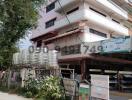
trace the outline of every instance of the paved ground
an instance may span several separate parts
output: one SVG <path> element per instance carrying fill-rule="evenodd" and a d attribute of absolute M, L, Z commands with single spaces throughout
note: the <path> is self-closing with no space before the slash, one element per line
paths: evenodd
<path fill-rule="evenodd" d="M 132 93 L 128 93 L 116 92 L 112 92 L 110 93 L 111 97 L 110 95 L 111 99 L 112 100 L 132 100 Z"/>
<path fill-rule="evenodd" d="M 111 96 L 111 100 L 132 100 L 132 99 L 128 97 L 116 96 Z"/>
<path fill-rule="evenodd" d="M 128 94 L 121 93 L 113 92 L 111 94 L 111 100 L 132 100 L 132 93 Z M 33 100 L 31 99 L 27 99 L 20 96 L 15 95 L 11 94 L 5 93 L 0 92 L 0 100 Z"/>
<path fill-rule="evenodd" d="M 31 99 L 27 99 L 20 96 L 15 95 L 11 94 L 5 93 L 0 92 L 0 100 L 33 100 Z"/>

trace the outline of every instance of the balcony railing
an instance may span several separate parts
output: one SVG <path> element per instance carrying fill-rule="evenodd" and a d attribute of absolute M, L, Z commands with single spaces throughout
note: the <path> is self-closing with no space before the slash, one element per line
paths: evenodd
<path fill-rule="evenodd" d="M 55 22 L 55 28 L 57 29 L 62 28 L 70 24 L 72 24 L 79 21 L 84 19 L 83 15 L 84 17 L 84 11 L 82 10 L 77 10 L 79 11 L 75 11 L 75 12 L 68 15 L 66 16 L 68 17 L 65 16 Z"/>
<path fill-rule="evenodd" d="M 104 28 L 117 33 L 121 35 L 129 35 L 128 30 L 127 28 L 117 23 L 112 21 L 113 20 L 108 19 L 105 17 L 98 14 L 94 12 L 89 9 L 80 9 L 76 11 L 68 15 L 67 14 L 67 18 L 65 15 L 62 19 L 57 20 L 55 23 L 55 29 L 59 29 L 64 27 L 70 24 L 76 23 L 77 22 L 81 20 L 87 20 L 92 23 L 100 26 L 104 27 Z"/>
<path fill-rule="evenodd" d="M 105 8 L 106 9 L 110 10 L 111 12 L 119 16 L 120 16 L 125 19 L 128 19 L 127 12 L 120 7 L 112 1 L 110 0 L 95 0 L 99 3 L 102 4 Z"/>
<path fill-rule="evenodd" d="M 80 9 L 76 11 L 71 13 L 72 14 L 68 14 L 66 18 L 66 16 L 64 16 L 60 19 L 58 19 L 56 20 L 55 25 L 50 28 L 44 30 L 44 33 L 47 33 L 53 31 L 58 30 L 65 27 L 66 26 L 68 26 L 70 24 L 74 24 L 81 21 L 82 20 L 87 20 L 89 23 L 97 25 L 102 27 L 103 28 L 104 28 L 114 33 L 115 31 L 115 33 L 120 35 L 124 35 L 128 36 L 129 34 L 128 28 L 126 28 L 126 27 L 111 20 L 106 17 L 102 16 L 99 14 L 95 12 L 90 10 L 91 9 L 84 9 L 78 8 Z"/>
<path fill-rule="evenodd" d="M 72 4 L 77 1 L 79 0 L 57 0 L 55 6 L 55 10 L 57 11 L 61 10 L 61 6 L 63 8 L 67 6 L 68 5 Z"/>
<path fill-rule="evenodd" d="M 84 12 L 85 12 L 85 18 L 93 23 L 95 23 L 97 25 L 104 27 L 106 29 L 116 32 L 121 35 L 127 35 L 125 36 L 129 35 L 128 30 L 127 28 L 115 22 L 114 22 L 111 20 L 96 13 L 92 11 L 86 9 Z"/>

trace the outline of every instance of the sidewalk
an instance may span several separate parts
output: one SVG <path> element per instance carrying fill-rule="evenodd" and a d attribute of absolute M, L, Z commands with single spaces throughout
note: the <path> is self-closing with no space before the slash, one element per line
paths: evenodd
<path fill-rule="evenodd" d="M 31 99 L 27 99 L 20 96 L 19 96 L 12 94 L 11 94 L 0 92 L 0 100 L 33 100 Z"/>

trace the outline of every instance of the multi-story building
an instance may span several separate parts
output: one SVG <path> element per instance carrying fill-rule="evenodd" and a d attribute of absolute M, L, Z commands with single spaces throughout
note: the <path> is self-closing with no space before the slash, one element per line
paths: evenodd
<path fill-rule="evenodd" d="M 41 47 L 39 46 L 47 45 L 50 49 L 54 49 L 59 46 L 60 47 L 60 51 L 58 54 L 58 59 L 59 65 L 64 68 L 66 64 L 70 68 L 74 68 L 76 73 L 80 74 L 85 77 L 84 73 L 88 72 L 90 68 L 97 68 L 102 70 L 107 69 L 117 69 L 114 67 L 117 66 L 123 66 L 127 65 L 132 64 L 132 62 L 124 59 L 114 58 L 113 59 L 111 55 L 107 56 L 88 54 L 83 53 L 84 49 L 84 47 L 83 49 L 85 43 L 93 44 L 94 46 L 93 42 L 95 42 L 105 40 L 112 38 L 124 36 L 131 36 L 132 32 L 130 28 L 127 23 L 132 24 L 132 18 L 130 14 L 129 14 L 127 10 L 132 8 L 131 3 L 129 3 L 129 0 L 75 0 L 51 0 L 49 3 L 40 10 L 40 16 L 41 16 L 38 22 L 38 26 L 37 29 L 33 30 L 33 34 L 31 39 L 36 47 Z M 126 6 L 120 6 L 121 2 L 127 5 L 126 9 Z M 117 68 L 118 71 L 120 69 L 118 68 Z"/>

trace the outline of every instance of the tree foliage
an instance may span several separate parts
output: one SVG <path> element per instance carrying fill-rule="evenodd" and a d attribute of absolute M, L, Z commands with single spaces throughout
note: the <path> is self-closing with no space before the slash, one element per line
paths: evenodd
<path fill-rule="evenodd" d="M 33 28 L 36 24 L 36 23 L 38 16 L 37 10 L 41 4 L 42 4 L 46 1 L 44 0 L 0 0 L 0 64 L 5 66 L 10 65 L 12 56 L 13 53 L 16 52 L 16 44 L 19 40 L 19 39 L 24 37 L 27 30 Z"/>

